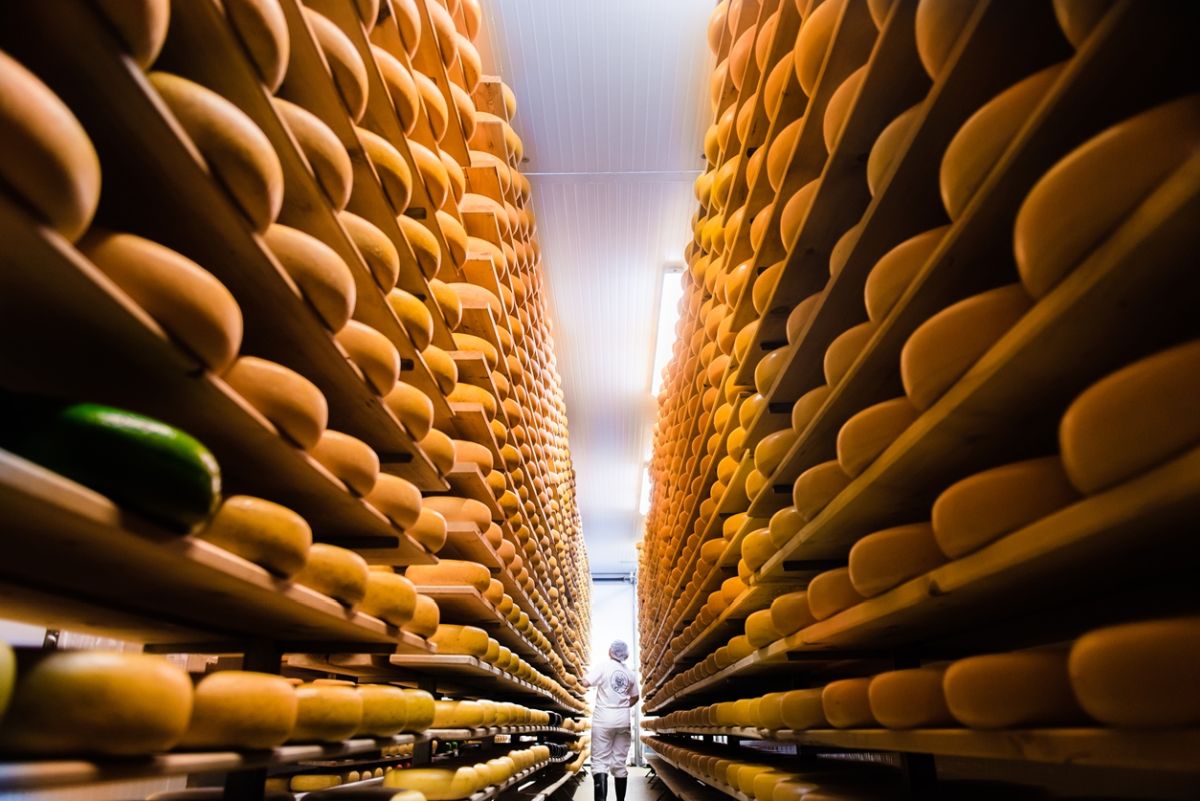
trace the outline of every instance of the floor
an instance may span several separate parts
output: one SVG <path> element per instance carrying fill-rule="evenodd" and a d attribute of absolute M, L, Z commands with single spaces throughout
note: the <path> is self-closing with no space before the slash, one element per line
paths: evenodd
<path fill-rule="evenodd" d="M 646 768 L 630 767 L 626 801 L 656 801 L 665 794 L 663 801 L 673 801 L 674 797 L 669 793 L 661 782 L 656 782 L 652 787 L 648 786 L 646 777 L 648 772 Z M 573 801 L 593 801 L 594 795 L 593 783 L 589 774 L 579 785 L 573 797 Z M 615 795 L 610 777 L 607 801 L 615 801 Z"/>

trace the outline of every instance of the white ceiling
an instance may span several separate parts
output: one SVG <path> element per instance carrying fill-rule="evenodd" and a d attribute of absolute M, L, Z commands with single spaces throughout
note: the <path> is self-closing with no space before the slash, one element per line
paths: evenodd
<path fill-rule="evenodd" d="M 705 31 L 713 0 L 484 0 L 484 31 L 478 42 L 487 74 L 497 74 L 514 89 L 519 107 L 513 126 L 523 139 L 545 269 L 553 300 L 559 368 L 564 382 L 579 503 L 593 573 L 629 572 L 636 562 L 634 543 L 640 534 L 639 493 L 654 409 L 650 388 L 662 271 L 668 262 L 681 260 L 695 203 L 691 187 L 702 166 L 702 138 L 710 117 L 705 86 L 712 67 Z"/>

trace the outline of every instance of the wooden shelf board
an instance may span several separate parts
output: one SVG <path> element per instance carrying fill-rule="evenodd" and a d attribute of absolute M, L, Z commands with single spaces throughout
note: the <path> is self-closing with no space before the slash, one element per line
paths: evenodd
<path fill-rule="evenodd" d="M 494 605 L 480 594 L 473 586 L 418 586 L 418 592 L 428 596 L 437 602 L 445 622 L 474 625 L 485 629 L 501 643 L 531 662 L 545 663 L 545 656 L 496 609 Z"/>
<path fill-rule="evenodd" d="M 502 521 L 504 516 L 477 463 L 455 463 L 451 471 L 447 475 L 451 493 L 460 497 L 470 498 L 478 501 L 488 507 L 494 521 Z"/>

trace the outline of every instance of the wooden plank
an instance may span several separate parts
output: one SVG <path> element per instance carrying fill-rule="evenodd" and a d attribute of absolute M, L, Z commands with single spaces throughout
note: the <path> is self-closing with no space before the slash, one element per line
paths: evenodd
<path fill-rule="evenodd" d="M 491 490 L 478 466 L 474 463 L 460 463 L 455 464 L 453 468 L 447 476 L 450 487 L 450 494 L 475 500 L 486 505 L 494 521 L 503 521 L 505 518 Z"/>
<path fill-rule="evenodd" d="M 502 614 L 472 586 L 418 586 L 418 592 L 428 596 L 437 602 L 444 622 L 465 623 L 484 628 L 502 644 L 529 660 L 543 663 L 546 657 Z"/>

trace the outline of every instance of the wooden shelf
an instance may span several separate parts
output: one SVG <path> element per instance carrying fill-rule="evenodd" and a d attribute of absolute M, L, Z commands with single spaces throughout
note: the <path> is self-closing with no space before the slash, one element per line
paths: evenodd
<path fill-rule="evenodd" d="M 418 586 L 418 592 L 428 596 L 437 602 L 444 621 L 477 626 L 485 629 L 501 643 L 531 662 L 545 663 L 545 656 L 495 608 L 493 604 L 479 593 L 473 586 Z"/>
<path fill-rule="evenodd" d="M 730 638 L 743 632 L 745 619 L 753 612 L 768 608 L 774 599 L 788 590 L 788 586 L 777 584 L 756 584 L 749 587 L 687 646 L 673 659 L 676 664 L 699 660 Z"/>
<path fill-rule="evenodd" d="M 678 768 L 661 756 L 647 757 L 647 760 L 654 769 L 655 773 L 662 781 L 673 795 L 683 801 L 722 801 L 726 795 L 695 778 L 690 774 Z"/>
<path fill-rule="evenodd" d="M 477 464 L 472 462 L 466 463 L 455 463 L 447 477 L 451 494 L 461 497 L 473 499 L 487 506 L 493 520 L 504 521 L 504 516 L 491 490 Z"/>

